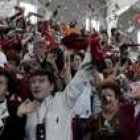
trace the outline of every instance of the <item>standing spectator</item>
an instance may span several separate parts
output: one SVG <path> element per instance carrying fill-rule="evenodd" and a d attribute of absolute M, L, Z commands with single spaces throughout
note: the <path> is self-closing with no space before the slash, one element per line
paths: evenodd
<path fill-rule="evenodd" d="M 17 109 L 16 107 L 12 105 L 12 102 L 10 97 L 11 93 L 11 85 L 14 84 L 10 82 L 11 80 L 9 73 L 4 70 L 1 67 L 0 70 L 0 140 L 6 140 L 11 139 L 18 140 L 22 140 L 24 139 L 24 135 L 25 121 L 24 116 L 22 119 L 17 116 Z M 8 94 L 10 95 L 7 95 Z"/>
<path fill-rule="evenodd" d="M 33 113 L 28 114 L 29 109 L 28 111 L 29 105 L 24 104 L 20 106 L 18 113 L 19 116 L 23 116 L 25 114 L 27 115 L 26 130 L 26 136 L 27 140 L 56 140 L 54 139 L 61 140 L 70 140 L 71 138 L 71 115 L 70 117 L 71 110 L 75 104 L 77 99 L 81 94 L 84 88 L 84 85 L 88 82 L 90 78 L 91 68 L 90 61 L 91 63 L 91 57 L 89 53 L 87 53 L 83 62 L 73 80 L 68 84 L 63 92 L 55 92 L 56 87 L 55 84 L 56 81 L 54 76 L 53 73 L 48 72 L 43 70 L 36 70 L 31 77 L 30 81 L 32 94 L 35 100 L 36 100 L 41 103 L 40 104 L 37 108 L 38 109 L 32 112 Z M 42 130 L 43 135 L 39 135 Z M 31 109 L 32 111 L 32 106 Z"/>

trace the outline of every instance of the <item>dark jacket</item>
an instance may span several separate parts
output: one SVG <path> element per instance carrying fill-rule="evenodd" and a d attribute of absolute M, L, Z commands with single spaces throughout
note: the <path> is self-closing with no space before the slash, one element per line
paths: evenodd
<path fill-rule="evenodd" d="M 125 140 L 136 140 L 137 138 L 136 130 L 139 129 L 140 129 L 140 125 L 138 126 L 135 125 L 135 120 L 134 115 L 135 111 L 134 108 L 134 104 L 131 102 L 127 102 L 123 104 L 120 108 L 119 119 L 120 123 L 120 127 L 122 134 L 122 139 Z"/>
<path fill-rule="evenodd" d="M 5 123 L 3 131 L 2 132 L 0 128 L 0 140 L 23 140 L 24 138 L 25 122 L 25 118 L 21 118 L 23 119 L 17 117 L 16 114 L 17 108 L 11 105 L 9 101 L 7 103 L 9 115 L 9 117 L 5 119 L 4 123 L 5 121 Z"/>
<path fill-rule="evenodd" d="M 129 101 L 125 101 L 125 99 L 120 106 L 120 109 L 118 113 L 119 127 L 120 131 L 119 129 L 121 136 L 122 137 L 118 139 L 121 140 L 137 140 L 137 138 L 140 133 L 140 112 L 135 119 L 134 115 L 135 111 L 134 107 L 135 107 L 133 103 Z M 96 128 L 94 127 L 93 127 L 92 123 L 95 122 L 97 123 L 97 121 L 94 121 L 94 116 L 91 116 L 89 119 L 88 124 L 87 122 L 88 129 L 91 128 Z M 92 132 L 95 132 L 95 130 L 90 130 L 88 131 L 91 132 L 92 135 Z"/>

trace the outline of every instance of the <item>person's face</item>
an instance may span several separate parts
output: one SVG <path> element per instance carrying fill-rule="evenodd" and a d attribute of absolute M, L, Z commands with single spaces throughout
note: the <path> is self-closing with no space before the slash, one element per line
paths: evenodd
<path fill-rule="evenodd" d="M 108 69 L 112 70 L 113 66 L 113 63 L 111 59 L 107 58 L 106 57 L 105 61 L 107 68 Z"/>
<path fill-rule="evenodd" d="M 38 44 L 36 45 L 35 45 L 33 50 L 34 54 L 41 58 L 44 58 L 45 56 L 46 49 L 44 44 Z"/>
<path fill-rule="evenodd" d="M 116 98 L 115 93 L 112 89 L 108 88 L 106 88 L 102 90 L 101 93 L 101 100 L 103 109 L 108 110 L 106 111 L 112 112 L 116 111 L 116 110 L 118 106 L 119 100 Z"/>
<path fill-rule="evenodd" d="M 101 35 L 101 41 L 105 42 L 103 43 L 108 43 L 108 35 L 104 33 L 102 34 Z"/>
<path fill-rule="evenodd" d="M 98 86 L 102 81 L 102 80 L 98 72 L 98 71 L 93 70 L 90 81 L 91 85 L 96 86 Z"/>
<path fill-rule="evenodd" d="M 1 75 L 0 78 L 0 100 L 3 100 L 5 97 L 7 90 L 7 78 L 6 77 Z"/>
<path fill-rule="evenodd" d="M 61 24 L 61 30 L 64 31 L 66 30 L 66 24 L 62 23 L 64 24 Z"/>
<path fill-rule="evenodd" d="M 78 70 L 79 67 L 82 62 L 82 58 L 78 55 L 74 55 L 73 64 L 73 68 L 74 70 Z"/>
<path fill-rule="evenodd" d="M 16 66 L 16 62 L 11 60 L 10 60 L 8 62 L 8 66 L 11 70 L 15 70 L 19 68 Z"/>
<path fill-rule="evenodd" d="M 40 101 L 44 100 L 47 96 L 51 95 L 54 88 L 54 85 L 50 83 L 47 76 L 34 76 L 30 79 L 30 83 L 31 91 L 33 96 L 36 100 Z"/>
<path fill-rule="evenodd" d="M 56 57 L 55 59 L 54 53 L 48 53 L 46 57 L 47 61 L 55 63 Z"/>

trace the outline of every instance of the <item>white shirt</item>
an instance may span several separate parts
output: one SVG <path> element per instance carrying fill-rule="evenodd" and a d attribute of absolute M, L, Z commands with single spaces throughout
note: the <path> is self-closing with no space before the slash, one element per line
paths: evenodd
<path fill-rule="evenodd" d="M 71 110 L 74 106 L 78 98 L 82 93 L 84 89 L 85 84 L 89 82 L 91 73 L 91 70 L 87 70 L 88 65 L 84 67 L 83 64 L 88 63 L 86 62 L 91 62 L 91 55 L 87 53 L 87 54 L 82 65 L 78 71 L 78 72 L 71 82 L 70 83 L 63 92 L 60 92 L 56 93 L 54 97 L 52 96 L 51 95 L 44 100 L 42 107 L 45 113 L 46 134 L 46 140 L 72 140 L 72 136 L 71 115 Z M 35 111 L 27 116 L 26 129 L 26 140 L 36 140 L 36 126 L 38 122 L 37 117 L 37 112 Z"/>
<path fill-rule="evenodd" d="M 88 118 L 91 114 L 91 100 L 90 102 L 91 94 L 91 85 L 88 83 L 89 84 L 85 85 L 83 92 L 78 99 L 72 111 L 72 116 L 76 116 L 77 115 L 81 118 Z"/>
<path fill-rule="evenodd" d="M 135 112 L 134 117 L 136 118 L 140 111 L 140 104 L 138 103 L 135 107 Z M 137 140 L 140 140 L 140 136 L 139 137 L 138 135 Z"/>
<path fill-rule="evenodd" d="M 140 104 L 138 104 L 140 103 L 136 104 L 135 109 L 135 115 L 134 113 L 135 118 L 139 113 L 140 111 Z"/>

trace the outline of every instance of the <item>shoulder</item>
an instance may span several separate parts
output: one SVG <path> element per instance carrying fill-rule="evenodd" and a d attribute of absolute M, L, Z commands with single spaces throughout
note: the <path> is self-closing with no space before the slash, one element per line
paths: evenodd
<path fill-rule="evenodd" d="M 94 115 L 92 115 L 88 118 L 87 123 L 91 124 L 95 124 L 98 123 L 98 122 L 100 119 L 102 115 L 101 114 L 103 113 L 99 112 L 98 114 Z"/>
<path fill-rule="evenodd" d="M 6 55 L 2 52 L 0 50 L 0 58 L 1 60 L 5 60 L 6 59 L 7 61 Z"/>
<path fill-rule="evenodd" d="M 61 100 L 62 101 L 63 100 L 64 92 L 62 91 L 58 91 L 53 94 L 53 99 L 54 101 L 59 100 L 60 101 Z"/>
<path fill-rule="evenodd" d="M 120 109 L 130 108 L 133 109 L 134 107 L 134 103 L 130 100 L 126 99 L 122 99 L 120 105 Z"/>
<path fill-rule="evenodd" d="M 89 120 L 97 121 L 102 115 L 102 111 L 97 114 L 94 114 L 89 117 Z"/>
<path fill-rule="evenodd" d="M 134 103 L 131 101 L 126 100 L 126 102 L 125 100 L 122 104 L 121 102 L 119 113 L 121 118 L 126 118 L 126 116 L 131 117 L 129 116 L 133 117 L 135 109 L 134 107 L 135 107 Z"/>
<path fill-rule="evenodd" d="M 99 122 L 101 113 L 97 114 L 99 115 L 92 115 L 88 118 L 86 126 L 88 131 L 95 132 L 93 131 L 97 131 L 96 130 L 99 126 Z"/>

